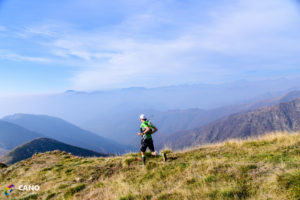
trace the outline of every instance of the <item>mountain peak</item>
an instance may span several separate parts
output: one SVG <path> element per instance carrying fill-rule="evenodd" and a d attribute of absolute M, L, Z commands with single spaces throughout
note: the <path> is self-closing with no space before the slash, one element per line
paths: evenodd
<path fill-rule="evenodd" d="M 16 125 L 20 126 L 32 131 L 39 133 L 49 138 L 52 138 L 65 143 L 87 149 L 99 152 L 108 153 L 118 154 L 126 152 L 133 149 L 132 147 L 120 144 L 111 140 L 81 128 L 60 118 L 44 115 L 18 114 L 9 116 L 5 117 L 4 116 L 3 120 Z"/>
<path fill-rule="evenodd" d="M 244 138 L 261 135 L 269 132 L 278 131 L 284 131 L 291 132 L 300 130 L 300 97 L 292 101 L 280 103 L 272 106 L 262 108 L 252 111 L 239 113 L 224 117 L 202 127 L 191 130 L 183 131 L 175 133 L 169 136 L 165 143 L 174 148 L 180 149 L 186 146 L 191 146 L 209 143 L 213 143 L 223 141 L 230 138 Z"/>
<path fill-rule="evenodd" d="M 89 157 L 100 156 L 104 157 L 110 155 L 92 151 L 74 146 L 63 143 L 53 139 L 42 137 L 41 137 L 28 142 L 19 146 L 15 148 L 11 151 L 5 154 L 4 156 L 0 158 L 0 162 L 2 162 L 6 164 L 12 164 L 25 159 L 29 158 L 36 153 L 42 153 L 44 152 L 58 150 L 67 152 L 77 156 Z"/>

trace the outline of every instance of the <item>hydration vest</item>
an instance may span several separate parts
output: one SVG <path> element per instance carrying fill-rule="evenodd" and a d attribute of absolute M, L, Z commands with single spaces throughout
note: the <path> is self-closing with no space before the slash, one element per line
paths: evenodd
<path fill-rule="evenodd" d="M 152 126 L 151 122 L 146 121 L 142 123 L 140 127 L 140 132 L 144 132 L 146 129 L 146 127 L 149 127 L 150 129 L 150 131 L 145 134 L 142 135 L 143 140 L 144 139 L 148 139 L 152 138 L 151 133 L 152 135 L 153 130 L 152 132 L 153 124 Z"/>

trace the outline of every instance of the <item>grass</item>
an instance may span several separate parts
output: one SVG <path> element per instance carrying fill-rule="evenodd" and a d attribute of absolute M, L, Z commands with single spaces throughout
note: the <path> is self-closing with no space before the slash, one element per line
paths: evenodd
<path fill-rule="evenodd" d="M 74 187 L 71 187 L 71 188 L 67 190 L 64 196 L 65 198 L 69 198 L 73 196 L 77 193 L 84 189 L 86 186 L 86 184 L 81 184 Z"/>
<path fill-rule="evenodd" d="M 0 179 L 1 187 L 11 184 L 18 185 L 25 184 L 38 185 L 42 188 L 37 193 L 14 191 L 12 195 L 16 199 L 56 199 L 61 200 L 65 199 L 86 200 L 98 199 L 111 200 L 185 200 L 206 199 L 223 200 L 229 199 L 270 200 L 300 200 L 300 134 L 290 134 L 282 133 L 280 134 L 272 134 L 256 139 L 249 139 L 245 141 L 233 140 L 222 143 L 176 152 L 168 151 L 168 161 L 164 163 L 160 157 L 152 157 L 147 153 L 147 165 L 142 168 L 139 154 L 133 153 L 118 157 L 100 158 L 83 158 L 70 156 L 63 152 L 52 152 L 36 155 L 35 159 L 29 159 L 1 169 Z M 0 199 L 5 199 L 4 194 L 0 194 Z"/>
<path fill-rule="evenodd" d="M 281 186 L 284 190 L 288 190 L 291 198 L 300 199 L 300 169 L 285 173 L 284 173 L 279 176 L 278 177 L 278 181 Z"/>

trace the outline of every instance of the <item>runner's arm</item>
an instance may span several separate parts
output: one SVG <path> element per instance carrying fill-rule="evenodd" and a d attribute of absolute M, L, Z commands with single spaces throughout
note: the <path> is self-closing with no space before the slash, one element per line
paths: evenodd
<path fill-rule="evenodd" d="M 144 126 L 145 130 L 146 131 L 138 133 L 139 136 L 143 135 L 144 134 L 145 134 L 151 130 L 150 127 L 146 126 Z"/>
<path fill-rule="evenodd" d="M 152 133 L 153 134 L 159 130 L 157 129 L 153 124 L 152 129 L 154 129 Z"/>
<path fill-rule="evenodd" d="M 146 126 L 145 129 L 146 129 L 143 133 L 145 134 L 151 130 L 150 127 Z"/>

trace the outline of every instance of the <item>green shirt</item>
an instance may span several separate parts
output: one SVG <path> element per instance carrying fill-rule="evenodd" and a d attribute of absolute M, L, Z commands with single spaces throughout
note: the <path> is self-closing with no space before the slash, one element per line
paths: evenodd
<path fill-rule="evenodd" d="M 152 138 L 151 133 L 152 135 L 152 130 L 154 127 L 155 126 L 151 123 L 147 121 L 145 121 L 141 124 L 140 128 L 142 133 L 143 132 L 144 132 L 148 126 L 150 129 L 150 131 L 145 134 L 147 139 L 151 139 Z"/>

